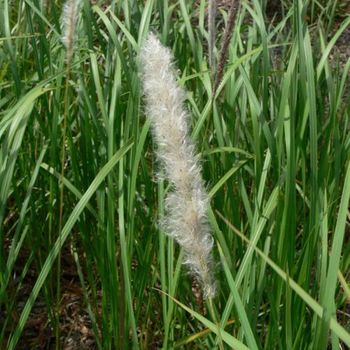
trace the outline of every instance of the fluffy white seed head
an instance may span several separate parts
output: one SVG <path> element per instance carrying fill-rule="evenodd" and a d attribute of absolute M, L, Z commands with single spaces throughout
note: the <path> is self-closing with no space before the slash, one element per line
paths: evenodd
<path fill-rule="evenodd" d="M 165 228 L 168 235 L 172 237 L 185 249 L 185 263 L 189 269 L 201 283 L 205 297 L 213 297 L 215 293 L 215 285 L 212 275 L 213 268 L 211 257 L 212 253 L 213 241 L 207 219 L 207 211 L 208 199 L 200 173 L 200 168 L 195 153 L 195 148 L 189 137 L 188 126 L 188 114 L 184 106 L 185 95 L 183 89 L 177 85 L 175 71 L 170 50 L 162 46 L 157 37 L 150 33 L 141 51 L 141 62 L 143 69 L 142 81 L 146 100 L 147 116 L 151 119 L 153 134 L 158 147 L 158 157 L 166 175 L 174 190 L 166 197 L 166 209 Z"/>
<path fill-rule="evenodd" d="M 67 0 L 64 5 L 62 14 L 61 18 L 62 28 L 62 39 L 61 37 L 62 42 L 66 48 L 67 52 L 67 61 L 70 62 L 73 55 L 74 44 L 75 40 L 76 32 L 76 27 L 78 18 L 79 8 L 79 0 Z"/>

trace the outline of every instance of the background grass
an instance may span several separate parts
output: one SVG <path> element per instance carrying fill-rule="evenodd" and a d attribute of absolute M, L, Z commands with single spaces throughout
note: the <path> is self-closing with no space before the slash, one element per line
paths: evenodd
<path fill-rule="evenodd" d="M 349 60 L 341 63 L 331 50 L 350 22 L 350 17 L 341 17 L 347 1 L 286 1 L 278 4 L 276 16 L 272 17 L 271 3 L 265 0 L 241 1 L 223 79 L 214 98 L 207 52 L 207 1 L 98 1 L 93 5 L 87 0 L 81 0 L 73 61 L 67 73 L 66 53 L 61 41 L 60 15 L 63 5 L 57 1 L 5 0 L 1 2 L 0 73 L 0 282 L 0 348 L 15 349 L 17 344 L 27 344 L 25 325 L 39 297 L 45 302 L 51 346 L 64 349 L 61 312 L 64 287 L 61 283 L 67 263 L 59 262 L 67 255 L 80 289 L 97 349 L 160 348 L 214 349 L 218 348 L 253 349 L 336 349 L 350 347 L 349 285 L 350 271 L 349 217 L 350 177 Z M 156 179 L 157 170 L 149 124 L 144 115 L 138 57 L 143 40 L 150 30 L 158 32 L 163 43 L 172 49 L 179 69 L 179 83 L 187 90 L 187 107 L 191 113 L 192 135 L 202 159 L 203 174 L 211 198 L 209 218 L 213 230 L 218 294 L 213 301 L 213 314 L 202 298 L 198 287 L 181 265 L 183 253 L 158 227 L 158 221 L 164 214 L 164 198 L 168 185 Z M 217 17 L 217 56 L 228 10 L 220 5 Z M 32 286 L 30 295 L 23 290 L 28 283 Z M 29 344 L 33 348 L 40 348 L 39 342 Z"/>

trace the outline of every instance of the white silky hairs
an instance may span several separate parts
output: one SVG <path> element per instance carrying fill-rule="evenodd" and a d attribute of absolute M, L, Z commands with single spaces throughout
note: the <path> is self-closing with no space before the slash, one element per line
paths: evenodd
<path fill-rule="evenodd" d="M 190 141 L 188 122 L 189 115 L 184 107 L 185 93 L 176 82 L 175 69 L 171 52 L 162 45 L 155 34 L 150 32 L 141 50 L 142 80 L 146 104 L 146 112 L 151 121 L 154 140 L 157 144 L 157 153 L 162 169 L 171 185 L 172 190 L 166 197 L 166 215 L 164 219 L 164 228 L 167 234 L 175 239 L 185 251 L 184 263 L 200 283 L 203 289 L 204 298 L 213 298 L 215 294 L 215 282 L 213 278 L 213 265 L 212 256 L 213 240 L 207 218 L 208 198 L 201 175 L 201 170 L 195 152 L 195 145 Z"/>

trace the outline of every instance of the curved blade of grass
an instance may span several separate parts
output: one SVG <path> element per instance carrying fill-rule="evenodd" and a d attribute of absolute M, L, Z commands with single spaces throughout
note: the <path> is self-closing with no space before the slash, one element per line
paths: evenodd
<path fill-rule="evenodd" d="M 0 155 L 0 247 L 0 265 L 4 264 L 4 261 L 2 249 L 4 236 L 3 236 L 2 227 L 6 204 L 8 199 L 19 150 L 21 147 L 23 139 L 31 112 L 38 97 L 50 90 L 43 88 L 41 85 L 31 90 L 24 96 L 18 102 L 4 117 L 7 121 L 0 129 L 0 135 L 4 133 L 4 139 L 1 140 Z"/>
<path fill-rule="evenodd" d="M 108 31 L 108 33 L 113 42 L 115 46 L 121 61 L 123 68 L 124 71 L 127 76 L 127 82 L 131 81 L 129 74 L 130 70 L 128 69 L 128 65 L 125 58 L 120 42 L 113 26 L 111 22 L 107 16 L 101 9 L 101 8 L 96 5 L 92 6 L 92 11 L 96 13 L 101 19 L 105 25 Z"/>
<path fill-rule="evenodd" d="M 345 19 L 342 25 L 332 37 L 330 41 L 324 51 L 317 67 L 317 72 L 316 76 L 318 81 L 320 79 L 321 73 L 323 69 L 327 59 L 333 48 L 336 42 L 347 27 L 349 26 L 350 22 L 350 17 L 346 18 L 348 19 Z"/>
<path fill-rule="evenodd" d="M 225 256 L 219 244 L 218 248 L 221 260 L 223 266 L 227 281 L 231 291 L 237 311 L 239 320 L 242 325 L 246 340 L 250 350 L 259 349 L 259 348 L 256 342 L 254 334 L 251 328 L 247 314 L 240 296 L 235 282 L 227 263 Z"/>
<path fill-rule="evenodd" d="M 249 239 L 230 223 L 220 212 L 216 211 L 217 215 L 225 222 L 228 227 L 257 252 L 264 261 L 286 282 L 289 283 L 290 288 L 318 315 L 316 316 L 322 317 L 324 310 L 320 304 L 316 301 L 302 288 L 291 278 L 276 264 L 262 251 L 255 245 L 253 245 L 251 240 Z M 350 346 L 350 335 L 332 316 L 330 319 L 330 327 L 333 332 L 348 346 Z"/>
<path fill-rule="evenodd" d="M 23 230 L 21 234 L 21 229 L 23 225 L 25 217 L 28 207 L 33 188 L 38 176 L 40 167 L 41 164 L 47 149 L 46 145 L 42 150 L 37 161 L 36 166 L 34 170 L 30 181 L 28 186 L 27 193 L 25 199 L 24 199 L 15 233 L 12 239 L 11 246 L 9 251 L 8 258 L 4 275 L 3 279 L 1 280 L 0 297 L 0 305 L 2 301 L 6 289 L 14 266 L 26 235 L 27 230 Z"/>
<path fill-rule="evenodd" d="M 69 191 L 71 191 L 79 200 L 82 198 L 83 194 L 65 177 L 63 177 L 63 183 Z M 60 182 L 61 178 L 61 174 L 56 170 L 45 163 L 41 163 L 41 168 L 45 170 L 50 174 L 57 178 Z M 97 214 L 93 207 L 89 204 L 87 204 L 86 207 L 94 216 L 97 219 L 99 219 Z"/>
<path fill-rule="evenodd" d="M 261 53 L 262 51 L 262 47 L 258 47 L 237 59 L 230 67 L 224 75 L 223 78 L 216 91 L 214 99 L 218 98 L 220 95 L 222 90 L 231 76 L 235 71 L 243 62 L 248 61 L 252 57 Z M 210 114 L 212 106 L 212 99 L 209 99 L 203 110 L 199 119 L 193 129 L 191 136 L 193 140 L 197 139 L 206 119 Z"/>
<path fill-rule="evenodd" d="M 221 337 L 223 341 L 233 349 L 238 350 L 249 350 L 249 348 L 244 344 L 228 333 L 221 328 L 218 329 L 218 326 L 213 323 L 206 318 L 190 308 L 180 302 L 176 299 L 172 297 L 168 294 L 158 289 L 155 289 L 162 293 L 166 295 L 173 300 L 173 301 L 199 321 L 205 326 L 210 329 L 210 331 Z"/>
<path fill-rule="evenodd" d="M 136 196 L 136 183 L 138 174 L 137 171 L 138 168 L 140 163 L 142 154 L 147 136 L 150 128 L 151 123 L 149 119 L 146 119 L 145 123 L 143 126 L 136 146 L 134 160 L 131 175 L 130 185 L 129 204 L 129 213 L 132 213 L 132 211 L 134 207 L 134 203 Z"/>
<path fill-rule="evenodd" d="M 259 55 L 263 50 L 262 46 L 259 46 L 238 58 L 234 63 L 228 65 L 229 67 L 225 74 L 223 76 L 222 80 L 217 89 L 215 95 L 215 99 L 219 96 L 220 96 L 222 90 L 230 78 L 237 68 L 241 66 L 241 64 L 247 61 L 255 55 Z"/>
<path fill-rule="evenodd" d="M 135 51 L 135 52 L 139 52 L 139 47 L 136 41 L 130 32 L 122 22 L 118 18 L 113 12 L 109 10 L 109 14 L 117 24 L 118 26 L 130 43 Z"/>
<path fill-rule="evenodd" d="M 134 313 L 133 302 L 133 296 L 131 284 L 130 270 L 131 262 L 131 258 L 128 251 L 128 246 L 127 242 L 124 207 L 124 176 L 125 172 L 124 167 L 124 162 L 119 162 L 119 171 L 118 186 L 119 190 L 118 203 L 118 212 L 119 234 L 120 243 L 121 259 L 123 271 L 127 307 L 129 311 L 130 325 L 132 335 L 133 345 L 134 350 L 139 348 L 137 330 L 135 317 Z M 114 237 L 114 231 L 110 233 L 113 234 L 113 237 L 111 237 L 111 242 Z"/>
<path fill-rule="evenodd" d="M 78 274 L 84 297 L 87 307 L 87 311 L 90 318 L 92 327 L 95 337 L 98 350 L 102 350 L 101 337 L 100 339 L 96 318 L 93 312 L 91 303 L 89 299 L 88 292 L 84 278 L 83 272 L 81 266 L 79 259 L 79 255 L 77 252 L 75 246 L 72 250 L 72 254 L 76 264 Z"/>
<path fill-rule="evenodd" d="M 73 210 L 49 254 L 44 264 L 36 282 L 22 312 L 15 330 L 8 343 L 8 350 L 12 350 L 16 348 L 16 345 L 23 330 L 26 322 L 37 297 L 52 267 L 54 262 L 58 255 L 64 243 L 70 234 L 72 229 L 91 198 L 98 188 L 114 167 L 130 149 L 133 144 L 130 140 L 118 151 L 115 154 L 104 166 L 99 172 L 87 190 L 77 204 Z"/>
<path fill-rule="evenodd" d="M 259 240 L 267 221 L 276 207 L 278 198 L 279 189 L 280 188 L 276 187 L 271 194 L 262 214 L 261 217 L 258 221 L 254 226 L 252 232 L 253 230 L 251 243 L 248 248 L 243 258 L 236 276 L 236 287 L 239 288 L 242 282 L 247 270 L 250 268 L 250 264 L 255 247 Z M 221 324 L 226 323 L 229 317 L 234 301 L 232 293 L 231 293 L 228 300 L 226 304 L 225 310 L 223 312 L 221 320 Z"/>
<path fill-rule="evenodd" d="M 209 328 L 205 328 L 205 329 L 201 331 L 186 337 L 178 341 L 174 344 L 174 348 L 178 348 L 179 347 L 184 346 L 194 341 L 199 338 L 203 337 L 211 333 L 211 330 Z M 233 320 L 231 320 L 226 323 L 226 326 L 230 325 L 235 323 L 235 321 Z"/>
<path fill-rule="evenodd" d="M 197 47 L 193 30 L 193 27 L 191 23 L 190 15 L 187 10 L 187 6 L 186 1 L 182 0 L 179 1 L 182 16 L 185 26 L 189 41 L 191 47 L 193 52 L 193 56 L 196 60 L 197 55 L 196 54 L 196 47 Z"/>
<path fill-rule="evenodd" d="M 40 17 L 41 20 L 54 32 L 58 39 L 59 37 L 60 39 L 61 35 L 57 30 L 55 27 L 44 15 L 34 4 L 33 2 L 29 0 L 25 0 L 25 3 L 27 3 L 35 14 Z"/>
<path fill-rule="evenodd" d="M 350 288 L 344 276 L 341 272 L 342 271 L 338 271 L 338 278 L 343 289 L 345 297 L 347 298 L 350 303 Z"/>
<path fill-rule="evenodd" d="M 212 198 L 221 187 L 227 182 L 229 178 L 237 172 L 243 165 L 247 163 L 248 160 L 241 160 L 243 161 L 238 161 L 237 164 L 230 169 L 212 188 L 209 192 L 208 195 L 209 198 Z"/>
<path fill-rule="evenodd" d="M 200 154 L 204 156 L 222 152 L 225 153 L 237 153 L 242 154 L 249 158 L 254 158 L 254 155 L 242 149 L 235 147 L 228 147 L 224 146 L 226 147 L 219 147 L 205 151 L 204 151 Z"/>
<path fill-rule="evenodd" d="M 322 324 L 320 334 L 323 341 L 321 344 L 321 338 L 319 344 L 320 348 L 325 347 L 328 332 L 329 324 L 334 307 L 334 300 L 337 282 L 337 274 L 339 267 L 345 232 L 345 228 L 347 217 L 349 200 L 350 198 L 350 161 L 348 164 L 341 201 L 332 244 L 332 248 L 330 254 L 325 290 L 324 294 L 321 298 L 321 302 L 323 306 Z"/>
<path fill-rule="evenodd" d="M 138 44 L 140 47 L 149 31 L 149 29 L 150 21 L 154 3 L 154 0 L 148 0 L 146 3 L 142 13 L 142 17 L 140 23 L 140 25 L 138 31 L 139 36 L 138 37 Z"/>

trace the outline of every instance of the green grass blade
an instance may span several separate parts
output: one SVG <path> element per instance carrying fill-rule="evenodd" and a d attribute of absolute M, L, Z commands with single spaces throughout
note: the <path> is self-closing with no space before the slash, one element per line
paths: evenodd
<path fill-rule="evenodd" d="M 22 332 L 31 310 L 40 291 L 59 253 L 63 245 L 75 224 L 79 219 L 80 214 L 82 213 L 90 199 L 104 180 L 113 169 L 115 165 L 119 162 L 132 146 L 132 142 L 128 142 L 112 157 L 100 171 L 73 210 L 62 230 L 59 237 L 55 243 L 46 260 L 22 312 L 16 328 L 8 343 L 8 349 L 11 350 L 15 349 L 17 343 Z"/>

